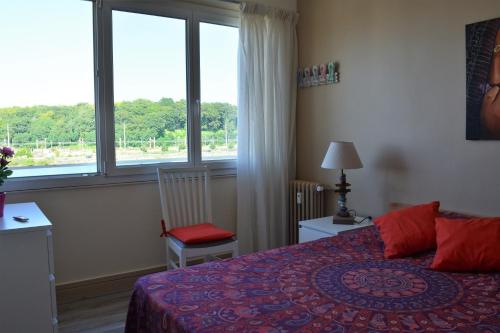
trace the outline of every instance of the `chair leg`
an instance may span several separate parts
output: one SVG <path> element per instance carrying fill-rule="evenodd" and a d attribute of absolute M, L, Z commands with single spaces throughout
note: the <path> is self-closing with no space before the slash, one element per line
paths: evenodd
<path fill-rule="evenodd" d="M 179 258 L 179 268 L 184 268 L 186 267 L 186 263 L 187 259 L 185 254 L 183 250 Z"/>
<path fill-rule="evenodd" d="M 166 247 L 166 269 L 169 270 L 170 262 L 170 251 L 169 242 L 168 238 L 164 239 L 167 241 L 165 241 Z"/>

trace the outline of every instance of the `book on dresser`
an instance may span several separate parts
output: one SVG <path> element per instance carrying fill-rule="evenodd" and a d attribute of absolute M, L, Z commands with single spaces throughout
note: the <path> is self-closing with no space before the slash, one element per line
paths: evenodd
<path fill-rule="evenodd" d="M 57 313 L 55 291 L 55 282 L 52 240 L 52 224 L 35 203 L 6 204 L 4 214 L 0 221 L 0 332 L 35 332 L 39 333 L 52 332 L 57 332 Z M 29 220 L 25 222 L 14 221 L 14 216 L 26 216 Z"/>

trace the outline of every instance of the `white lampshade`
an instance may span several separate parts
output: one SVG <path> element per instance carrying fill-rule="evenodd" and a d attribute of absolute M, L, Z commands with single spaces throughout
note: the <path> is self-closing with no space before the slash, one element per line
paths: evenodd
<path fill-rule="evenodd" d="M 326 153 L 323 161 L 320 168 L 331 169 L 357 169 L 363 167 L 362 163 L 358 155 L 353 142 L 345 142 L 335 141 L 330 143 L 329 147 Z"/>

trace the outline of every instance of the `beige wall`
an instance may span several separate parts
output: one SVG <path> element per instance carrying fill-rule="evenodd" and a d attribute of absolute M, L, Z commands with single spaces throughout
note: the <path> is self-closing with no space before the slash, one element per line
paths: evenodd
<path fill-rule="evenodd" d="M 500 215 L 500 142 L 465 141 L 465 24 L 500 16 L 500 1 L 493 0 L 299 0 L 299 56 L 301 67 L 334 59 L 340 62 L 341 81 L 339 85 L 301 89 L 298 98 L 298 177 L 334 183 L 334 171 L 319 168 L 329 140 L 354 140 L 365 166 L 364 169 L 348 171 L 348 178 L 353 185 L 353 192 L 349 197 L 349 205 L 362 213 L 376 215 L 382 213 L 390 200 L 414 203 L 440 199 L 445 207 L 462 211 Z"/>
<path fill-rule="evenodd" d="M 54 245 L 56 276 L 58 284 L 147 268 L 164 264 L 164 244 L 159 235 L 161 231 L 160 225 L 161 213 L 158 187 L 156 183 L 143 183 L 143 184 L 108 186 L 89 188 L 55 190 L 32 192 L 8 193 L 8 203 L 36 201 L 54 225 Z M 236 186 L 235 177 L 214 178 L 212 187 L 214 219 L 218 225 L 234 231 L 236 224 Z"/>

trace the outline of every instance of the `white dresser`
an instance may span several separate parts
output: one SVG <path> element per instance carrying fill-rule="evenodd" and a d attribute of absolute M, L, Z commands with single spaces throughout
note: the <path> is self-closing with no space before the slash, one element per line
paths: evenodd
<path fill-rule="evenodd" d="M 57 313 L 55 291 L 55 283 L 52 241 L 51 223 L 35 203 L 21 203 L 5 205 L 4 217 L 0 219 L 0 332 L 33 333 L 57 332 Z M 23 223 L 15 221 L 13 216 L 27 216 L 30 221 Z"/>

